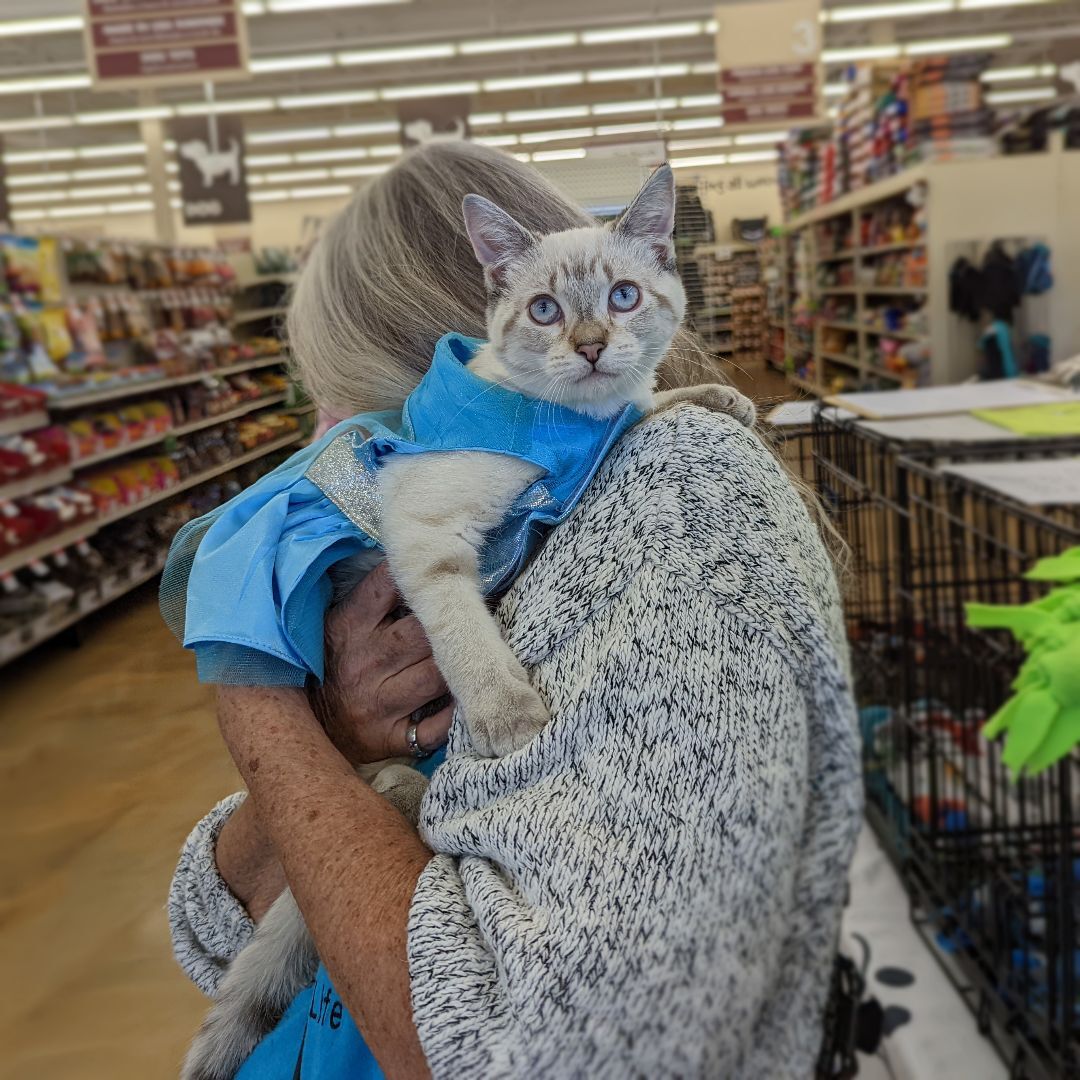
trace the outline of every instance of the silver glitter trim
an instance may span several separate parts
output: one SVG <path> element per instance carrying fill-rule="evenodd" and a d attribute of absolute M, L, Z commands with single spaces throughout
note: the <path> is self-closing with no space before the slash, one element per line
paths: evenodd
<path fill-rule="evenodd" d="M 343 514 L 381 546 L 381 495 L 375 474 L 363 466 L 357 458 L 355 448 L 357 439 L 367 439 L 370 433 L 359 427 L 343 433 L 334 438 L 314 461 L 305 474 L 338 508 Z"/>

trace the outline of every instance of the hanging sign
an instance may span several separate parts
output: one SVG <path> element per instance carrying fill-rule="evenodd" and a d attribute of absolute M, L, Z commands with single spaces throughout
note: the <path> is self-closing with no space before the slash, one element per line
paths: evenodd
<path fill-rule="evenodd" d="M 718 83 L 722 98 L 721 113 L 725 124 L 772 124 L 791 119 L 807 119 L 819 115 L 820 56 L 821 42 L 818 0 L 764 0 L 760 2 L 724 4 L 716 9 L 718 28 L 716 42 L 719 67 Z"/>
<path fill-rule="evenodd" d="M 7 178 L 7 171 L 3 153 L 3 139 L 0 135 L 0 227 L 10 229 L 12 224 L 11 211 L 8 195 Z"/>
<path fill-rule="evenodd" d="M 224 224 L 250 222 L 251 215 L 244 161 L 243 122 L 236 116 L 183 117 L 172 121 L 171 129 L 177 148 L 183 219 L 186 225 Z"/>
<path fill-rule="evenodd" d="M 92 75 L 96 88 L 170 86 L 186 82 L 218 81 L 248 77 L 248 55 L 246 27 L 239 0 L 86 0 L 85 39 Z"/>
<path fill-rule="evenodd" d="M 467 138 L 469 132 L 468 121 L 470 98 L 466 95 L 455 95 L 439 98 L 407 99 L 400 102 L 398 108 L 402 145 L 407 148 L 429 142 L 458 140 Z"/>

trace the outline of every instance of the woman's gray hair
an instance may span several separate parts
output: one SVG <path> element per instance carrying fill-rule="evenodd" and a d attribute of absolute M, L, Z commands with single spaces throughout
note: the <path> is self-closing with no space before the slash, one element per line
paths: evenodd
<path fill-rule="evenodd" d="M 449 330 L 483 338 L 487 302 L 482 273 L 464 229 L 461 201 L 468 192 L 486 196 L 538 235 L 595 224 L 592 218 L 549 183 L 538 171 L 501 151 L 471 142 L 431 143 L 407 152 L 395 166 L 363 188 L 324 230 L 299 278 L 287 316 L 287 330 L 294 374 L 318 406 L 342 418 L 358 412 L 398 408 L 426 371 L 437 339 Z M 723 381 L 717 366 L 693 335 L 680 330 L 660 371 L 661 385 L 668 387 Z"/>

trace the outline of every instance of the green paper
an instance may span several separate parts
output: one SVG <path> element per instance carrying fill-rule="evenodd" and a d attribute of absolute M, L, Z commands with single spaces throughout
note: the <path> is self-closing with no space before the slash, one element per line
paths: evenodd
<path fill-rule="evenodd" d="M 1009 722 L 1006 744 L 1001 760 L 1018 776 L 1028 758 L 1046 737 L 1054 720 L 1060 711 L 1060 706 L 1051 693 L 1045 690 L 1034 689 L 1022 693 L 1016 697 L 1016 707 Z"/>
<path fill-rule="evenodd" d="M 1069 754 L 1074 746 L 1080 741 L 1080 704 L 1070 709 L 1062 711 L 1054 720 L 1045 738 L 1030 756 L 1025 764 L 1025 770 L 1030 775 L 1034 775 L 1055 764 Z"/>
<path fill-rule="evenodd" d="M 1068 436 L 1080 434 L 1080 402 L 1070 400 L 1004 409 L 972 409 L 972 414 L 980 419 L 1018 435 L 1036 437 Z"/>
<path fill-rule="evenodd" d="M 1027 579 L 1037 581 L 1070 582 L 1080 581 L 1080 547 L 1072 547 L 1059 555 L 1042 558 L 1024 575 Z"/>

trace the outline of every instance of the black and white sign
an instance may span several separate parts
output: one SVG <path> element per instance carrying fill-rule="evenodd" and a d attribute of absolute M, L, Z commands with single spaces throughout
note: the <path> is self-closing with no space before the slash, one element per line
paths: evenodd
<path fill-rule="evenodd" d="M 177 118 L 171 125 L 177 147 L 183 218 L 186 225 L 241 223 L 251 221 L 251 215 L 244 162 L 244 145 L 242 120 L 232 116 Z"/>
<path fill-rule="evenodd" d="M 400 102 L 398 106 L 402 145 L 407 148 L 429 142 L 465 139 L 469 134 L 468 121 L 470 98 L 466 95 L 455 95 L 443 97 L 407 100 Z"/>

